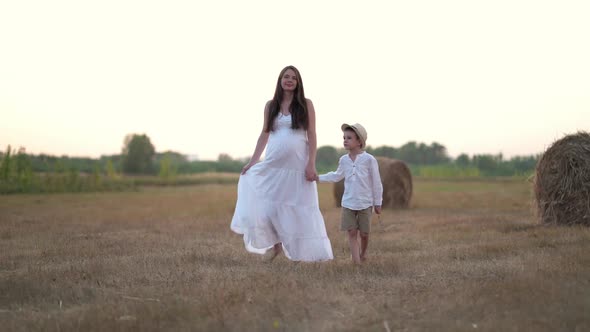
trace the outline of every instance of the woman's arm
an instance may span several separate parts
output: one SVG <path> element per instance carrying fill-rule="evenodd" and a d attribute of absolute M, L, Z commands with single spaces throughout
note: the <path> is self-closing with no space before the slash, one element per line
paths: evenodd
<path fill-rule="evenodd" d="M 315 110 L 313 104 L 311 100 L 307 99 L 308 119 L 308 126 L 307 133 L 309 149 L 309 157 L 308 162 L 306 168 L 306 179 L 309 181 L 315 181 L 317 178 L 316 164 L 317 144 L 316 127 Z"/>
<path fill-rule="evenodd" d="M 249 162 L 242 168 L 241 174 L 245 174 L 249 168 L 258 162 L 265 148 L 268 141 L 269 135 L 270 133 L 265 131 L 266 129 L 266 124 L 268 120 L 270 111 L 269 109 L 270 101 L 265 105 L 264 114 L 264 118 L 262 130 L 260 134 L 253 154 Z"/>

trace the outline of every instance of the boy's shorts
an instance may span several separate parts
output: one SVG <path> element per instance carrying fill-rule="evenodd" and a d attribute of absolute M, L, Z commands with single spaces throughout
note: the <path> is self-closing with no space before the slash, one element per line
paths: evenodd
<path fill-rule="evenodd" d="M 342 207 L 341 222 L 341 230 L 346 231 L 350 230 L 357 229 L 364 233 L 370 233 L 370 224 L 372 213 L 373 206 L 362 210 L 353 210 L 346 208 Z"/>

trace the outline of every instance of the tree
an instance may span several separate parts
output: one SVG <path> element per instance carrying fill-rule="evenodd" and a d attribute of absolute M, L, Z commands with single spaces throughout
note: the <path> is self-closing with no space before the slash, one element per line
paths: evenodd
<path fill-rule="evenodd" d="M 456 158 L 455 163 L 460 167 L 465 167 L 469 166 L 470 162 L 470 159 L 468 155 L 464 153 L 462 153 Z"/>
<path fill-rule="evenodd" d="M 438 163 L 445 163 L 449 161 L 449 156 L 448 158 L 446 147 L 436 142 L 432 142 L 430 146 L 430 154 L 432 159 L 431 162 L 435 164 Z"/>
<path fill-rule="evenodd" d="M 317 149 L 316 156 L 316 164 L 319 169 L 324 170 L 330 169 L 335 167 L 338 163 L 339 157 L 340 157 L 337 149 L 331 146 L 322 146 Z"/>
<path fill-rule="evenodd" d="M 229 154 L 225 153 L 220 153 L 218 156 L 218 162 L 229 162 L 233 161 L 232 157 Z"/>
<path fill-rule="evenodd" d="M 517 174 L 522 174 L 534 171 L 537 163 L 540 156 L 515 156 L 510 159 L 510 163 Z"/>
<path fill-rule="evenodd" d="M 11 152 L 11 147 L 12 146 L 8 145 L 6 152 L 3 156 L 2 161 L 0 164 L 0 179 L 6 181 L 8 181 L 10 176 L 12 163 Z"/>
<path fill-rule="evenodd" d="M 398 151 L 399 151 L 399 159 L 411 164 L 419 164 L 420 162 L 418 154 L 418 144 L 414 141 L 410 141 L 400 147 Z"/>
<path fill-rule="evenodd" d="M 369 152 L 369 149 L 367 149 L 367 153 L 368 152 L 376 156 L 389 157 L 387 158 L 397 159 L 398 157 L 398 150 L 393 147 L 384 145 L 371 150 L 373 152 Z"/>
<path fill-rule="evenodd" d="M 177 165 L 188 162 L 188 157 L 178 152 L 177 152 L 169 150 L 168 151 L 160 152 L 161 153 L 156 153 L 155 157 L 155 161 L 158 165 L 163 159 L 168 159 L 172 165 Z"/>
<path fill-rule="evenodd" d="M 122 153 L 122 172 L 130 174 L 144 174 L 153 173 L 154 169 L 153 165 L 155 153 L 155 149 L 148 136 L 144 134 L 140 135 L 136 134 L 130 134 L 125 137 Z"/>
<path fill-rule="evenodd" d="M 473 164 L 487 175 L 494 175 L 496 170 L 497 170 L 502 158 L 500 154 L 495 156 L 490 154 L 483 154 L 479 155 L 473 155 Z"/>

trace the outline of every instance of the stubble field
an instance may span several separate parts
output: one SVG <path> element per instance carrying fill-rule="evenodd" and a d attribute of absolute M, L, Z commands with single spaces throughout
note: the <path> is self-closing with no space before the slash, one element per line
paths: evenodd
<path fill-rule="evenodd" d="M 340 209 L 335 207 L 329 184 L 319 185 L 321 206 L 336 260 L 320 263 L 296 263 L 281 256 L 269 264 L 244 250 L 242 237 L 229 231 L 236 196 L 236 184 L 206 185 L 180 187 L 144 188 L 140 192 L 0 196 L 0 329 L 8 331 L 146 331 L 159 330 L 184 331 L 590 331 L 590 229 L 586 227 L 548 227 L 537 224 L 532 208 L 531 184 L 523 180 L 449 181 L 417 180 L 412 208 L 399 211 L 385 210 L 380 224 L 374 217 L 367 262 L 361 266 L 351 265 L 345 234 L 338 230 Z"/>

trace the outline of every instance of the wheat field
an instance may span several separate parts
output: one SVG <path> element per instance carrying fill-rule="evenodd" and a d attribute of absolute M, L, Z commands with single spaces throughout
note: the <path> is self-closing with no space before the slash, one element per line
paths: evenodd
<path fill-rule="evenodd" d="M 590 229 L 582 227 L 555 227 L 538 225 L 532 207 L 531 183 L 521 180 L 438 181 L 417 179 L 414 198 L 409 210 L 385 210 L 380 222 L 374 217 L 367 262 L 360 266 L 351 265 L 346 235 L 338 230 L 340 209 L 335 208 L 329 184 L 319 185 L 321 207 L 335 255 L 334 261 L 319 263 L 297 263 L 280 256 L 270 264 L 244 250 L 242 237 L 229 231 L 236 195 L 236 184 L 214 184 L 179 187 L 141 188 L 138 192 L 0 196 L 0 330 L 12 331 L 590 331 Z"/>

